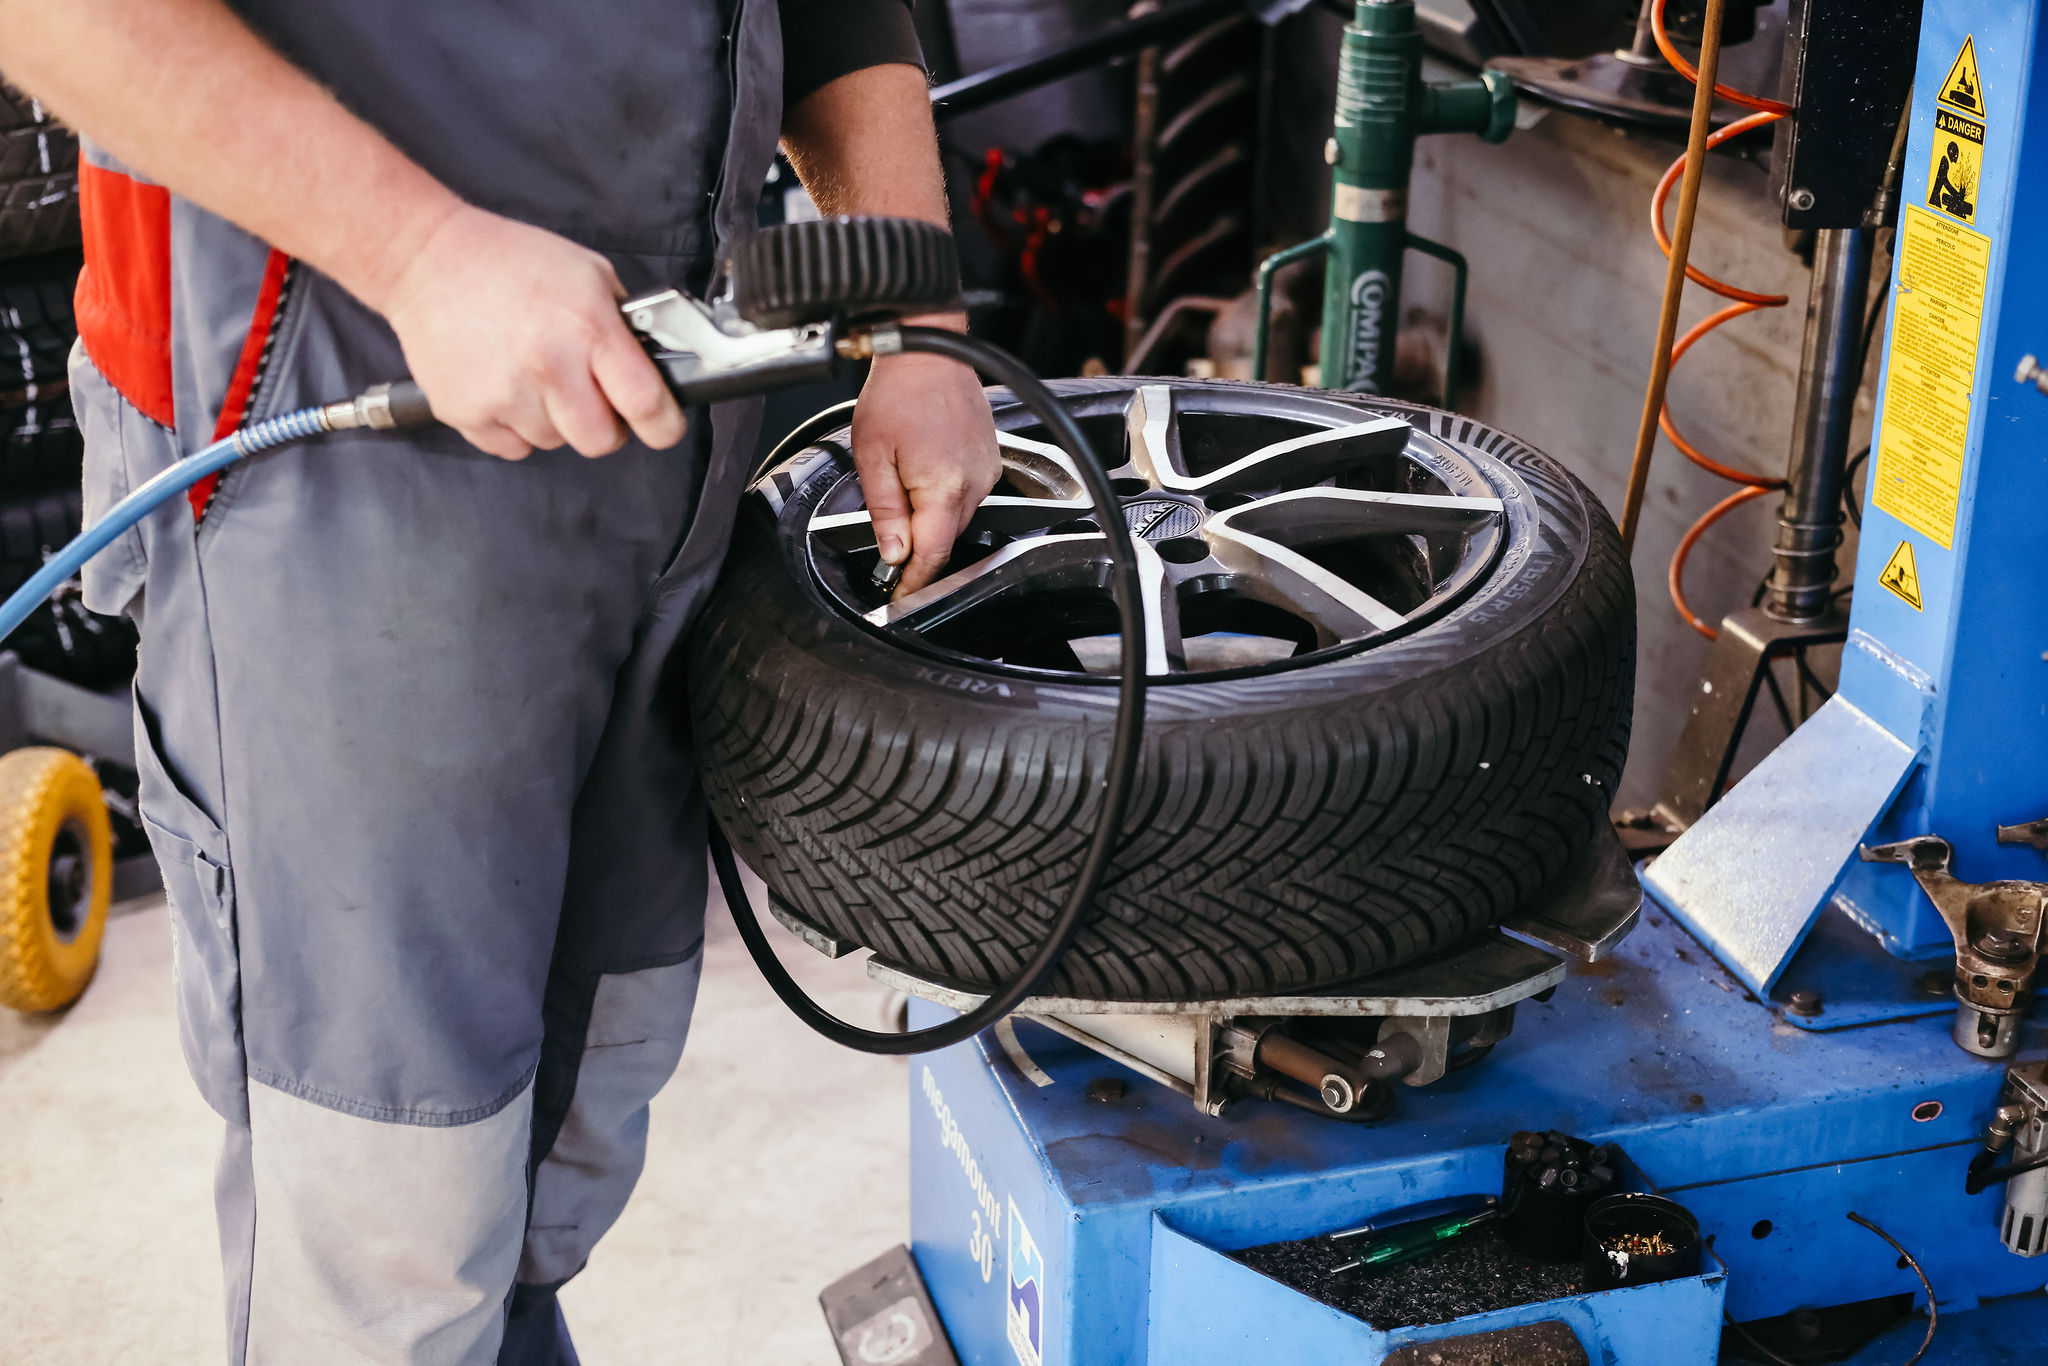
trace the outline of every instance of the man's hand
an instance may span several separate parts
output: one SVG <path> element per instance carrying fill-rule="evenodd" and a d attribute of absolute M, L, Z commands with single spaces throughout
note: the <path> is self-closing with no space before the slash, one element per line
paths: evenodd
<path fill-rule="evenodd" d="M 884 561 L 908 564 L 896 592 L 913 593 L 935 579 L 948 560 L 954 540 L 1002 474 L 990 409 L 976 376 L 964 366 L 942 357 L 908 354 L 877 358 L 854 411 L 852 429 L 854 458 Z"/>
<path fill-rule="evenodd" d="M 647 445 L 662 449 L 680 441 L 686 422 L 661 377 L 625 323 L 617 305 L 624 292 L 605 258 L 552 233 L 462 205 L 443 221 L 382 299 L 371 300 L 397 332 L 413 377 L 422 387 L 437 416 L 478 448 L 509 460 L 567 444 L 586 456 L 606 455 L 624 443 L 627 425 Z"/>

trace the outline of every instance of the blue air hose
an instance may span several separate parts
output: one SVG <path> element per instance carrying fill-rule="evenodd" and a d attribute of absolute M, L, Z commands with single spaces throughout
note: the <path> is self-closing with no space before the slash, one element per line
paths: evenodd
<path fill-rule="evenodd" d="M 0 640 L 11 634 L 39 605 L 121 535 L 166 502 L 241 458 L 307 437 L 354 428 L 390 428 L 422 425 L 433 420 L 423 395 L 411 382 L 375 386 L 353 399 L 294 411 L 244 427 L 163 471 L 123 498 L 102 518 L 57 552 L 0 606 Z"/>

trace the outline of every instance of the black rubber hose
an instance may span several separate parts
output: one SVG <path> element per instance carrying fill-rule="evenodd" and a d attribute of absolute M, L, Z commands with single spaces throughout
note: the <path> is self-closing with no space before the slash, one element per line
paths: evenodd
<path fill-rule="evenodd" d="M 1986 1148 L 1973 1157 L 1966 1172 L 1965 1192 L 1974 1196 L 1990 1186 L 2008 1181 L 2018 1176 L 2048 1167 L 2048 1155 L 2036 1157 L 2023 1162 L 2010 1163 L 2003 1167 L 1996 1166 L 2000 1151 Z"/>
<path fill-rule="evenodd" d="M 811 999 L 781 965 L 744 890 L 729 842 L 713 821 L 709 834 L 710 852 L 722 891 L 746 948 L 774 992 L 799 1019 L 825 1038 L 858 1051 L 892 1056 L 927 1052 L 962 1042 L 1009 1015 L 1059 962 L 1084 921 L 1117 846 L 1140 755 L 1146 685 L 1141 584 L 1135 548 L 1104 465 L 1097 461 L 1079 424 L 1046 386 L 1018 359 L 986 343 L 946 330 L 910 326 L 901 330 L 903 350 L 955 358 L 1010 389 L 1073 461 L 1100 515 L 1096 520 L 1108 538 L 1113 562 L 1113 585 L 1120 625 L 1118 702 L 1098 818 L 1078 876 L 1046 939 L 1008 984 L 971 1010 L 943 1024 L 904 1033 L 865 1030 L 836 1018 Z"/>

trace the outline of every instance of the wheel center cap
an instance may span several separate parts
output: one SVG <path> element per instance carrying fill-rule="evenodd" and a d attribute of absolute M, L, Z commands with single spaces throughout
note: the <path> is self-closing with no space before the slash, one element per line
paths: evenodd
<path fill-rule="evenodd" d="M 1189 503 L 1170 498 L 1150 497 L 1128 501 L 1123 506 L 1123 514 L 1132 535 L 1154 542 L 1177 538 L 1194 533 L 1204 521 L 1204 515 L 1201 509 Z"/>

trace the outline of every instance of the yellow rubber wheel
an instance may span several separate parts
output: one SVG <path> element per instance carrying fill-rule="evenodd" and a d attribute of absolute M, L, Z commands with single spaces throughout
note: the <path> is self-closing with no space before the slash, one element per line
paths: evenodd
<path fill-rule="evenodd" d="M 21 1011 L 50 1011 L 69 1004 L 83 992 L 98 961 L 112 890 L 112 834 L 102 790 L 93 770 L 78 756 L 58 748 L 31 747 L 0 755 L 0 1004 Z"/>

